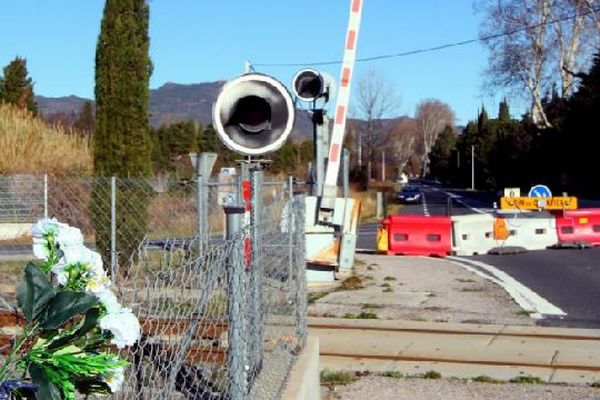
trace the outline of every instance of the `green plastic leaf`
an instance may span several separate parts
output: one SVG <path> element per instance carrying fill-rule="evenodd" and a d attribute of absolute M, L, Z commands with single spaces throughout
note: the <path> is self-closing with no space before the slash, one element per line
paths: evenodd
<path fill-rule="evenodd" d="M 97 326 L 97 322 L 100 316 L 100 309 L 96 307 L 92 307 L 87 311 L 84 319 L 80 327 L 74 332 L 70 335 L 61 338 L 56 340 L 48 346 L 49 350 L 57 349 L 82 337 L 86 335 L 89 331 Z"/>
<path fill-rule="evenodd" d="M 44 368 L 39 366 L 35 364 L 31 364 L 28 369 L 32 380 L 37 386 L 36 398 L 39 400 L 62 400 L 61 392 L 60 388 L 51 382 L 44 369 Z"/>
<path fill-rule="evenodd" d="M 30 262 L 26 266 L 23 280 L 19 286 L 17 292 L 18 305 L 22 309 L 25 319 L 29 322 L 37 318 L 37 317 L 54 295 L 54 290 L 46 274 L 36 265 Z"/>
<path fill-rule="evenodd" d="M 43 329 L 55 329 L 75 316 L 79 314 L 85 313 L 99 301 L 95 296 L 83 292 L 65 291 L 60 291 L 51 299 L 43 313 L 40 317 L 40 327 Z"/>

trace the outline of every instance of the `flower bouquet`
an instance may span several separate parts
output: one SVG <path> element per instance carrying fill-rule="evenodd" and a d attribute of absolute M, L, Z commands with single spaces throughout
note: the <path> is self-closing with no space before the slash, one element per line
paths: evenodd
<path fill-rule="evenodd" d="M 59 222 L 55 219 L 45 219 L 38 222 L 32 229 L 34 256 L 42 262 L 26 264 L 23 278 L 17 290 L 17 300 L 24 322 L 11 350 L 0 367 L 0 400 L 13 398 L 53 400 L 63 399 L 74 400 L 77 392 L 84 394 L 110 394 L 120 390 L 127 362 L 119 358 L 113 351 L 133 345 L 141 336 L 140 323 L 130 309 L 122 306 L 110 289 L 111 281 L 104 270 L 100 255 L 84 246 L 80 230 Z"/>

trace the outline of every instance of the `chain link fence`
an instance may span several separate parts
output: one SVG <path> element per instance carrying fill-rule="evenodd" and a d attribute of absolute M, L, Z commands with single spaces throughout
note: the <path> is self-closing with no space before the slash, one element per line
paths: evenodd
<path fill-rule="evenodd" d="M 100 252 L 113 278 L 113 289 L 122 302 L 133 310 L 141 321 L 143 338 L 125 355 L 130 363 L 122 391 L 111 398 L 120 399 L 278 399 L 296 355 L 303 347 L 306 336 L 306 284 L 304 254 L 304 195 L 294 193 L 293 182 L 264 182 L 261 170 L 248 171 L 250 194 L 244 203 L 244 184 L 235 178 L 225 182 L 173 181 L 166 179 L 65 178 L 23 177 L 2 177 L 0 186 L 10 188 L 0 200 L 0 214 L 5 213 L 5 204 L 18 204 L 22 211 L 10 223 L 29 225 L 46 214 L 82 230 L 87 246 Z M 0 238 L 0 272 L 4 278 L 0 287 L 0 309 L 9 310 L 15 306 L 15 288 L 25 261 L 31 258 L 30 238 L 6 235 Z M 10 347 L 11 326 L 1 326 L 0 353 Z M 224 211 L 223 204 L 228 205 L 228 215 Z M 29 203 L 15 199 L 29 198 Z M 25 192 L 18 194 L 18 186 Z"/>

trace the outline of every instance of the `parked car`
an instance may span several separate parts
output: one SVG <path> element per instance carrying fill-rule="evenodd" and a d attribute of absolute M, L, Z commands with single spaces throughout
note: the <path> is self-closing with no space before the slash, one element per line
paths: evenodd
<path fill-rule="evenodd" d="M 408 204 L 413 203 L 417 203 L 421 202 L 422 195 L 420 189 L 414 186 L 405 186 L 398 194 L 396 197 L 396 200 L 401 203 L 405 203 Z"/>

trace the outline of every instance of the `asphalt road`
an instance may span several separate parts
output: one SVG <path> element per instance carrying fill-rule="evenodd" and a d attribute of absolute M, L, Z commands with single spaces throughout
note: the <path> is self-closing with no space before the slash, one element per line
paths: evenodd
<path fill-rule="evenodd" d="M 539 321 L 541 325 L 600 328 L 600 247 L 580 250 L 551 250 L 531 251 L 524 253 L 498 256 L 490 255 L 482 255 L 464 258 L 480 261 L 498 268 L 567 313 L 565 318 L 546 318 Z M 431 215 L 433 216 L 446 215 L 446 203 L 449 193 L 453 198 L 452 215 L 459 215 L 493 211 L 494 196 L 462 190 L 445 189 L 438 186 L 422 186 L 423 202 L 419 204 L 407 205 L 402 208 L 401 214 Z M 356 249 L 375 250 L 375 237 L 378 224 L 360 225 Z"/>
<path fill-rule="evenodd" d="M 486 263 L 502 270 L 568 314 L 564 319 L 544 319 L 539 322 L 543 325 L 596 328 L 600 328 L 600 247 L 580 250 L 549 250 L 531 251 L 524 253 L 498 256 L 488 255 L 473 256 L 468 258 Z"/>

